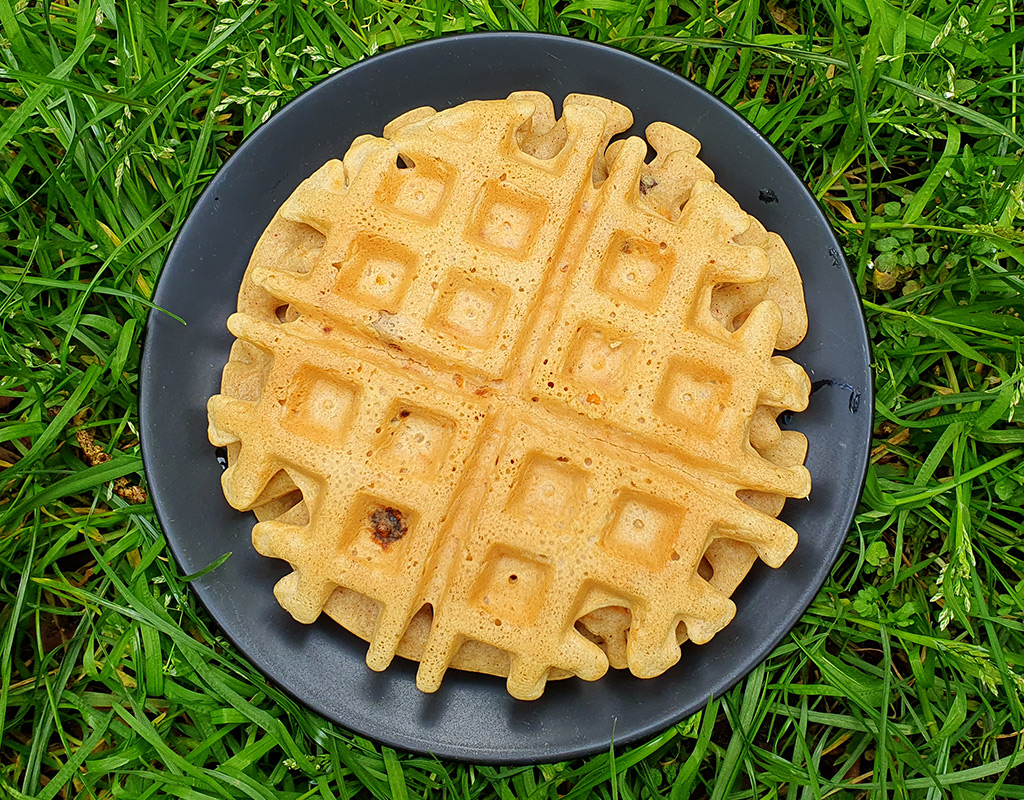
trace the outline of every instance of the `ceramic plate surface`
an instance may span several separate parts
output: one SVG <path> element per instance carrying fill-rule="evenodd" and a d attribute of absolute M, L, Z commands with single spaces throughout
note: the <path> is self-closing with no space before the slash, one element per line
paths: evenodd
<path fill-rule="evenodd" d="M 868 339 L 858 299 L 836 239 L 815 200 L 777 151 L 734 111 L 696 85 L 649 62 L 609 48 L 577 40 L 533 34 L 483 34 L 452 37 L 404 47 L 351 66 L 303 94 L 250 136 L 208 185 L 179 234 L 156 289 L 155 303 L 187 321 L 184 326 L 162 312 L 151 313 L 143 357 L 140 401 L 144 463 L 157 513 L 183 572 L 196 573 L 230 550 L 232 557 L 192 586 L 226 634 L 270 679 L 310 707 L 347 728 L 396 747 L 474 762 L 517 763 L 560 760 L 606 750 L 614 732 L 617 747 L 660 732 L 732 686 L 767 656 L 798 619 L 823 584 L 850 525 L 863 484 L 872 430 L 872 397 Z M 278 606 L 271 589 L 288 565 L 257 555 L 249 540 L 254 517 L 231 510 L 220 491 L 221 467 L 207 438 L 206 400 L 217 391 L 232 340 L 225 325 L 254 245 L 278 207 L 300 182 L 330 158 L 342 158 L 354 136 L 380 132 L 387 121 L 416 106 L 450 107 L 472 99 L 502 98 L 523 88 L 544 91 L 559 105 L 566 93 L 591 93 L 614 99 L 633 110 L 637 135 L 651 122 L 664 119 L 696 136 L 704 144 L 700 155 L 742 207 L 786 240 L 802 274 L 811 324 L 803 344 L 786 354 L 804 366 L 816 388 L 807 411 L 793 416 L 788 426 L 807 434 L 813 490 L 809 500 L 789 500 L 781 517 L 799 532 L 800 545 L 780 570 L 757 565 L 735 594 L 737 618 L 706 646 L 685 645 L 680 663 L 658 678 L 642 681 L 615 669 L 598 682 L 552 681 L 538 701 L 522 702 L 508 696 L 503 679 L 449 670 L 439 693 L 425 696 L 415 688 L 415 664 L 398 658 L 384 674 L 365 667 L 366 644 L 325 617 L 311 627 L 298 624 Z"/>

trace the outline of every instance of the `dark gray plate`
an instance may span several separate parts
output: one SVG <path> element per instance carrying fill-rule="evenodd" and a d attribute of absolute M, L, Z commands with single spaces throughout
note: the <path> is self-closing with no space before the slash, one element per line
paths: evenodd
<path fill-rule="evenodd" d="M 157 513 L 183 572 L 196 572 L 231 550 L 231 559 L 192 585 L 229 638 L 275 683 L 318 712 L 348 728 L 394 746 L 450 758 L 491 763 L 554 761 L 606 749 L 613 734 L 620 745 L 653 735 L 705 705 L 709 696 L 723 693 L 763 660 L 795 623 L 823 584 L 849 527 L 863 485 L 872 428 L 872 395 L 868 340 L 859 302 L 835 237 L 813 197 L 775 149 L 733 110 L 689 81 L 634 56 L 583 41 L 532 34 L 483 34 L 447 38 L 402 48 L 347 68 L 296 99 L 253 134 L 210 182 L 176 240 L 156 290 L 155 303 L 187 320 L 187 327 L 156 311 L 150 316 L 142 366 L 140 406 L 144 463 Z M 302 180 L 330 158 L 341 158 L 356 134 L 380 132 L 384 124 L 410 108 L 427 104 L 439 109 L 473 99 L 500 98 L 520 88 L 545 91 L 558 103 L 570 92 L 598 94 L 621 102 L 633 110 L 639 135 L 651 121 L 665 120 L 691 132 L 704 144 L 701 157 L 744 208 L 786 239 L 802 273 L 810 319 L 808 337 L 790 355 L 806 368 L 817 388 L 807 411 L 794 417 L 790 426 L 807 434 L 814 489 L 810 501 L 789 501 L 782 517 L 800 533 L 799 547 L 779 571 L 757 566 L 735 595 L 736 619 L 707 646 L 686 645 L 681 662 L 659 678 L 644 681 L 619 672 L 592 683 L 574 680 L 551 682 L 541 700 L 523 703 L 508 696 L 502 679 L 450 671 L 437 695 L 423 695 L 414 686 L 414 665 L 400 658 L 382 675 L 364 666 L 365 644 L 327 619 L 308 627 L 294 622 L 277 604 L 270 590 L 287 565 L 257 555 L 249 542 L 253 517 L 233 511 L 220 494 L 220 466 L 206 437 L 206 399 L 217 391 L 232 339 L 225 327 L 252 249 L 277 208 Z"/>

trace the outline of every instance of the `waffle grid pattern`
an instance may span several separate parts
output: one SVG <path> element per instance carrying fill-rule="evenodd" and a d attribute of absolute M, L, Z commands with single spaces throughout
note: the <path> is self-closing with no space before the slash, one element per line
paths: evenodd
<path fill-rule="evenodd" d="M 624 108 L 598 98 L 568 96 L 559 121 L 545 96 L 519 92 L 505 101 L 470 103 L 441 113 L 419 108 L 390 124 L 383 138 L 357 138 L 343 162 L 331 161 L 299 187 L 272 222 L 254 254 L 229 328 L 238 339 L 225 372 L 223 393 L 210 400 L 210 439 L 230 451 L 223 489 L 234 508 L 265 510 L 252 535 L 260 554 L 287 560 L 295 570 L 274 588 L 279 601 L 298 621 L 313 622 L 340 586 L 377 604 L 366 663 L 386 669 L 417 613 L 428 603 L 434 614 L 419 653 L 419 688 L 434 691 L 465 641 L 483 643 L 507 654 L 508 689 L 516 698 L 536 698 L 555 673 L 598 679 L 610 664 L 649 678 L 677 662 L 682 638 L 705 643 L 734 616 L 731 594 L 756 557 L 778 567 L 796 545 L 796 532 L 775 518 L 785 499 L 809 492 L 802 436 L 778 429 L 777 413 L 806 406 L 809 381 L 798 365 L 773 353 L 781 331 L 793 324 L 784 304 L 771 301 L 778 256 L 759 244 L 736 243 L 759 233 L 698 159 L 696 140 L 668 125 L 652 125 L 647 136 L 659 154 L 646 164 L 647 143 L 637 138 L 607 144 L 632 122 Z M 746 302 L 716 300 L 714 293 L 731 284 L 746 293 Z"/>

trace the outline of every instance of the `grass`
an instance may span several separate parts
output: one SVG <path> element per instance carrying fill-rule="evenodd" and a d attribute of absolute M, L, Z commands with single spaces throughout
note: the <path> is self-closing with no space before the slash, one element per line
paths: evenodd
<path fill-rule="evenodd" d="M 0 729 L 0 795 L 22 797 L 345 798 L 794 798 L 1024 798 L 1024 604 L 1022 379 L 1024 220 L 1024 17 L 1021 0 L 785 0 L 638 0 L 484 0 L 245 2 L 49 2 L 0 0 Z M 169 555 L 144 491 L 136 427 L 139 345 L 153 287 L 172 239 L 205 183 L 244 138 L 288 100 L 331 73 L 380 50 L 446 33 L 507 28 L 551 31 L 601 41 L 649 57 L 703 85 L 740 110 L 780 148 L 826 208 L 844 244 L 869 319 L 877 379 L 877 429 L 864 501 L 830 581 L 789 637 L 746 681 L 697 715 L 639 746 L 575 762 L 500 770 L 396 753 L 326 723 L 268 685 L 213 627 Z"/>

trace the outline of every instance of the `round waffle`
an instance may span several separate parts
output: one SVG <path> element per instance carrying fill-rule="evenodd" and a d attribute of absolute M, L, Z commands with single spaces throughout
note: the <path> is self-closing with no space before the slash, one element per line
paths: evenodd
<path fill-rule="evenodd" d="M 801 367 L 773 352 L 799 343 L 807 324 L 799 275 L 784 243 L 753 220 L 714 181 L 693 137 L 663 122 L 648 126 L 646 137 L 609 141 L 633 123 L 627 108 L 602 98 L 570 94 L 558 119 L 546 95 L 520 91 L 501 101 L 475 101 L 442 112 L 418 108 L 391 122 L 382 136 L 356 138 L 343 161 L 330 161 L 300 186 L 276 214 L 253 253 L 229 327 L 236 338 L 218 395 L 210 399 L 210 440 L 229 451 L 222 487 L 232 507 L 257 513 L 252 543 L 262 555 L 287 560 L 294 570 L 274 588 L 279 602 L 301 623 L 325 613 L 368 642 L 367 665 L 384 670 L 396 654 L 419 660 L 418 687 L 434 691 L 449 666 L 506 675 L 511 695 L 536 699 L 549 678 L 575 675 L 593 681 L 611 666 L 652 678 L 679 660 L 681 641 L 708 642 L 735 614 L 731 594 L 757 558 L 778 567 L 796 545 L 796 532 L 776 518 L 786 498 L 808 495 L 804 436 L 778 428 L 778 413 L 806 408 L 810 382 Z"/>

